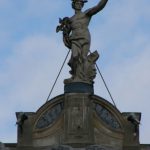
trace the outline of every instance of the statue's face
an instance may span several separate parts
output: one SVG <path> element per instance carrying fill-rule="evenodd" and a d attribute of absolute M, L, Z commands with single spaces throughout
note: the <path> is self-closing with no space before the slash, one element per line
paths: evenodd
<path fill-rule="evenodd" d="M 81 10 L 83 8 L 84 4 L 83 2 L 79 1 L 72 3 L 72 7 L 76 10 Z"/>

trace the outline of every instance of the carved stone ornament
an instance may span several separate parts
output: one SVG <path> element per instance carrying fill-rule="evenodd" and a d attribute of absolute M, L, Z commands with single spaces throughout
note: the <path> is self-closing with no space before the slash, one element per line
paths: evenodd
<path fill-rule="evenodd" d="M 95 103 L 95 110 L 97 114 L 102 121 L 109 126 L 114 129 L 121 129 L 121 128 L 120 124 L 110 111 L 108 110 L 104 107 L 97 103 Z"/>
<path fill-rule="evenodd" d="M 36 129 L 40 129 L 48 127 L 53 124 L 55 120 L 59 117 L 62 111 L 64 106 L 63 107 L 63 103 L 60 103 L 54 106 L 49 110 L 48 110 L 41 116 L 37 122 L 36 127 Z"/>

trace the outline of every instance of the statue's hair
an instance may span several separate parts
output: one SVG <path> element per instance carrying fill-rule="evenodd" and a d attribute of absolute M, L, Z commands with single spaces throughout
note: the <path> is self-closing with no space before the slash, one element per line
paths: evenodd
<path fill-rule="evenodd" d="M 87 0 L 72 0 L 73 3 L 78 2 L 78 1 L 81 2 L 85 3 L 89 1 Z"/>

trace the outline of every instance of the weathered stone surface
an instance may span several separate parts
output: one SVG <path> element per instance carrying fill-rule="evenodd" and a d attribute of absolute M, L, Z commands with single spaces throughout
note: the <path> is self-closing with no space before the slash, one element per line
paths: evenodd
<path fill-rule="evenodd" d="M 56 119 L 60 116 L 64 106 L 63 107 L 63 103 L 59 103 L 55 105 L 50 109 L 46 111 L 45 112 L 39 119 L 36 124 L 35 128 L 38 129 L 42 129 L 50 126 L 55 123 L 53 122 L 56 120 L 58 120 Z"/>
<path fill-rule="evenodd" d="M 94 103 L 94 110 L 95 108 L 93 119 L 94 127 L 94 131 L 95 141 L 94 141 L 96 145 L 108 147 L 109 146 L 112 148 L 116 149 L 117 147 L 117 150 L 121 150 L 123 149 L 124 133 L 124 129 L 123 127 L 124 121 L 120 112 L 111 104 L 102 98 L 94 95 L 91 98 Z M 114 128 L 114 121 L 118 123 L 120 125 L 116 127 L 116 125 Z M 96 108 L 97 104 L 100 109 L 97 110 Z"/>
<path fill-rule="evenodd" d="M 64 126 L 63 124 L 64 120 L 63 111 L 64 99 L 64 95 L 59 95 L 46 103 L 37 111 L 33 122 L 32 138 L 32 145 L 38 147 L 42 146 L 59 145 L 61 144 L 63 139 L 64 133 Z M 39 123 L 43 124 L 43 125 L 39 125 Z M 40 126 L 40 128 L 38 127 Z"/>
<path fill-rule="evenodd" d="M 70 75 L 71 73 L 72 77 L 63 81 L 66 84 L 74 82 L 85 82 L 93 85 L 93 81 L 96 75 L 96 73 L 95 64 L 99 56 L 98 52 L 96 51 L 92 53 L 88 54 L 90 50 L 91 38 L 88 26 L 91 20 L 92 16 L 96 14 L 102 10 L 105 6 L 108 0 L 100 0 L 98 4 L 96 6 L 86 10 L 87 11 L 82 12 L 81 8 L 85 5 L 83 4 L 87 1 L 80 1 L 76 0 L 72 1 L 72 8 L 74 9 L 75 13 L 72 17 L 64 17 L 63 19 L 59 19 L 60 26 L 57 26 L 56 31 L 63 31 L 63 41 L 66 47 L 67 46 L 70 50 L 71 48 L 71 57 L 68 64 L 71 68 Z"/>
<path fill-rule="evenodd" d="M 28 119 L 23 122 L 25 123 L 23 123 L 21 128 L 22 128 L 20 131 L 20 126 L 18 126 L 17 140 L 18 146 L 32 146 L 32 133 L 33 121 L 35 113 L 31 112 L 25 112 L 25 113 L 28 117 Z M 22 112 L 17 112 L 16 115 L 17 119 L 20 113 L 22 114 Z"/>
<path fill-rule="evenodd" d="M 16 148 L 17 144 L 15 143 L 4 143 L 0 142 L 0 150 L 16 150 Z"/>
<path fill-rule="evenodd" d="M 150 144 L 141 144 L 140 146 L 140 150 L 150 150 Z"/>
<path fill-rule="evenodd" d="M 0 150 L 5 150 L 5 146 L 1 141 L 0 144 Z"/>
<path fill-rule="evenodd" d="M 118 150 L 116 149 L 115 149 L 109 146 L 105 146 L 97 145 L 91 145 L 87 147 L 86 150 Z"/>
<path fill-rule="evenodd" d="M 100 119 L 104 121 L 107 125 L 115 129 L 121 129 L 121 125 L 120 124 L 117 120 L 112 113 L 103 106 L 97 103 L 95 103 L 95 109 L 96 113 Z"/>
<path fill-rule="evenodd" d="M 128 116 L 132 115 L 130 114 L 135 114 L 140 120 L 141 116 L 141 113 L 129 112 L 125 112 L 127 113 L 122 113 L 122 115 L 125 121 L 124 123 L 125 129 L 125 133 L 124 146 L 127 147 L 132 147 L 130 148 L 135 147 L 139 147 L 140 142 L 139 141 L 139 124 L 137 127 L 137 131 L 135 135 L 135 126 L 132 122 L 128 121 Z"/>
<path fill-rule="evenodd" d="M 82 147 L 81 145 L 88 145 L 93 143 L 94 141 L 94 133 L 93 126 L 91 122 L 92 118 L 92 104 L 88 94 L 81 93 L 75 94 L 71 93 L 73 94 L 65 94 L 65 108 L 64 106 L 65 112 L 64 116 L 65 120 L 65 125 L 64 123 L 65 131 L 65 139 L 64 143 L 73 145 L 76 147 Z"/>
<path fill-rule="evenodd" d="M 110 103 L 104 99 L 98 96 L 85 93 L 66 93 L 66 94 L 58 96 L 47 102 L 34 113 L 27 113 L 28 119 L 24 121 L 22 134 L 18 129 L 18 141 L 16 147 L 11 147 L 13 146 L 7 144 L 5 148 L 9 148 L 11 150 L 19 150 L 44 150 L 59 149 L 83 150 L 92 149 L 97 150 L 101 149 L 123 150 L 140 150 L 139 136 L 134 137 L 134 126 L 126 117 L 131 113 L 122 113 Z M 150 148 L 147 146 L 142 146 L 141 149 L 144 150 Z M 40 120 L 44 119 L 43 122 Z M 139 115 L 138 113 L 135 114 Z"/>
<path fill-rule="evenodd" d="M 73 82 L 71 83 L 65 84 L 64 88 L 64 92 L 67 93 L 85 93 L 92 94 L 93 96 L 94 92 L 94 89 L 93 84 L 89 84 L 81 82 Z"/>
<path fill-rule="evenodd" d="M 100 145 L 106 148 L 107 147 L 117 150 L 121 150 L 125 147 L 130 146 L 139 146 L 139 138 L 135 141 L 132 133 L 133 129 L 132 125 L 121 112 L 120 112 L 111 104 L 104 99 L 95 95 L 91 96 L 90 94 L 82 93 L 66 93 L 66 94 L 58 96 L 45 104 L 35 113 L 28 115 L 29 119 L 25 121 L 24 127 L 26 132 L 23 132 L 23 135 L 18 136 L 18 146 L 29 146 L 38 148 L 43 147 L 55 145 L 69 145 L 73 148 L 85 148 L 89 145 Z M 132 142 L 128 141 L 129 136 Z M 29 137 L 30 140 L 28 140 L 28 135 Z M 30 128 L 27 127 L 30 126 Z"/>

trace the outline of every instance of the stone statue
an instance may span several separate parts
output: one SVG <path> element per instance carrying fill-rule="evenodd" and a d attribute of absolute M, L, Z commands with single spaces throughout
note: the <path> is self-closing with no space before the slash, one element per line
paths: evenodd
<path fill-rule="evenodd" d="M 65 46 L 71 49 L 71 59 L 70 59 L 68 64 L 71 68 L 70 74 L 73 76 L 69 79 L 67 79 L 63 82 L 67 83 L 74 82 L 83 82 L 91 84 L 96 75 L 95 63 L 99 56 L 97 52 L 94 52 L 94 54 L 88 54 L 90 50 L 91 37 L 89 31 L 88 26 L 93 15 L 94 15 L 100 11 L 104 8 L 108 0 L 102 0 L 94 7 L 87 10 L 83 12 L 81 11 L 84 5 L 87 1 L 88 0 L 72 0 L 72 8 L 74 9 L 75 13 L 72 17 L 66 17 L 62 19 L 59 20 L 60 25 L 58 26 L 57 26 L 56 30 L 57 32 L 62 31 L 63 33 L 63 39 Z M 91 56 L 93 59 L 93 55 L 94 57 L 93 61 L 91 61 Z M 88 71 L 89 72 L 91 73 L 89 75 Z"/>
<path fill-rule="evenodd" d="M 140 118 L 137 118 L 135 114 L 133 113 L 132 113 L 128 116 L 127 120 L 131 122 L 134 126 L 134 134 L 132 135 L 137 136 L 139 134 L 139 132 L 138 134 L 139 130 Z"/>
<path fill-rule="evenodd" d="M 19 114 L 18 112 L 17 120 L 16 124 L 17 124 L 19 128 L 18 128 L 20 131 L 21 134 L 23 131 L 23 125 L 26 119 L 27 121 L 28 117 L 24 112 L 20 112 Z"/>

